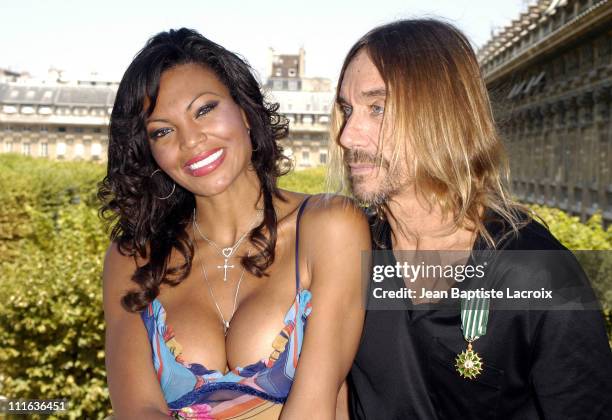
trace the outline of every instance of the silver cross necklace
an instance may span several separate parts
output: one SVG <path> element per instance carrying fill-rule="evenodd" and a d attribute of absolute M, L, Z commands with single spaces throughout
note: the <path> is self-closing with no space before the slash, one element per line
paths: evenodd
<path fill-rule="evenodd" d="M 231 322 L 236 311 L 238 295 L 239 295 L 240 286 L 244 277 L 245 272 L 245 268 L 243 267 L 241 274 L 236 287 L 234 297 L 233 308 L 231 313 L 228 319 L 225 318 L 221 310 L 218 302 L 213 291 L 212 286 L 207 276 L 207 272 L 204 264 L 203 255 L 200 259 L 200 264 L 204 279 L 206 283 L 210 293 L 211 297 L 219 315 L 221 322 L 223 326 L 224 336 L 227 336 L 228 331 L 230 327 L 230 322 Z M 195 217 L 193 222 L 194 232 L 194 237 L 195 235 Z M 197 242 L 194 241 L 194 244 L 197 251 Z M 249 257 L 250 255 L 250 250 L 246 256 Z"/>
<path fill-rule="evenodd" d="M 223 265 L 217 265 L 217 269 L 223 269 L 224 273 L 223 278 L 225 283 L 227 281 L 228 269 L 235 268 L 235 265 L 228 264 L 229 260 L 234 254 L 252 229 L 259 221 L 260 217 L 263 212 L 262 210 L 257 210 L 257 214 L 254 220 L 246 231 L 232 246 L 221 248 L 213 241 L 206 236 L 201 230 L 196 219 L 196 210 L 194 207 L 193 216 L 193 225 L 203 240 L 204 240 L 218 251 L 224 260 Z"/>

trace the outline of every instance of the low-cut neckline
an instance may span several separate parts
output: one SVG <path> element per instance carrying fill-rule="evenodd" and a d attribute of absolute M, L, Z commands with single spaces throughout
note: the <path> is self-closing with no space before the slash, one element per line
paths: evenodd
<path fill-rule="evenodd" d="M 187 361 L 182 358 L 178 360 L 179 356 L 183 353 L 183 347 L 174 334 L 174 329 L 166 321 L 167 313 L 166 309 L 162 303 L 157 297 L 152 302 L 157 302 L 164 313 L 164 318 L 162 323 L 165 327 L 167 332 L 169 329 L 172 333 L 175 342 L 182 350 L 177 354 L 172 353 L 175 361 L 187 368 L 196 365 L 201 367 L 209 373 L 218 373 L 225 376 L 232 372 L 245 369 L 258 364 L 264 361 L 264 359 L 260 359 L 244 366 L 237 366 L 224 372 L 220 370 L 207 368 L 205 364 L 197 362 Z M 272 350 L 268 358 L 269 360 L 276 350 L 274 349 L 273 344 L 277 337 L 281 335 L 288 324 L 286 320 L 287 317 L 300 298 L 301 294 L 309 289 L 299 289 L 296 294 L 294 299 L 285 313 L 283 317 L 283 321 L 284 325 L 274 337 L 274 338 L 270 344 Z M 164 338 L 163 344 L 169 349 Z M 156 316 L 156 323 L 161 321 Z M 295 315 L 297 317 L 299 304 Z M 294 322 L 297 324 L 297 318 Z M 227 360 L 227 353 L 226 355 L 226 362 Z"/>

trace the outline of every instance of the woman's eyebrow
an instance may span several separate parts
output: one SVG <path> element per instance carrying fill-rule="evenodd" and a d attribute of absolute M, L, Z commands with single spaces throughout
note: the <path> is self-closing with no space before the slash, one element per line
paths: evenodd
<path fill-rule="evenodd" d="M 145 124 L 150 124 L 148 123 L 156 122 L 169 123 L 169 121 L 161 118 L 154 118 L 152 119 L 146 119 Z"/>
<path fill-rule="evenodd" d="M 186 111 L 189 111 L 195 101 L 200 98 L 200 97 L 208 94 L 216 96 L 221 97 L 219 94 L 211 91 L 205 91 L 196 95 L 193 99 L 188 105 L 186 109 Z"/>

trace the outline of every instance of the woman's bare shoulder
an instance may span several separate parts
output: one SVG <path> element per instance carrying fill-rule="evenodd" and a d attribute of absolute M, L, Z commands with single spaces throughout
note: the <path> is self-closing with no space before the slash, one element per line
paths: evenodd
<path fill-rule="evenodd" d="M 144 412 L 152 418 L 160 418 L 168 410 L 152 362 L 151 348 L 146 329 L 139 312 L 130 311 L 123 306 L 121 302 L 126 293 L 136 288 L 136 284 L 131 280 L 137 265 L 134 257 L 121 252 L 117 243 L 110 243 L 105 256 L 103 278 L 103 299 L 106 327 L 105 342 L 107 377 L 112 404 L 116 415 L 121 418 L 142 418 Z"/>
<path fill-rule="evenodd" d="M 136 260 L 135 257 L 122 250 L 117 242 L 113 241 L 109 245 L 105 253 L 103 269 L 103 278 L 105 279 L 110 276 L 114 277 L 118 275 L 124 276 L 129 273 L 133 273 L 137 268 Z"/>
<path fill-rule="evenodd" d="M 135 288 L 136 284 L 132 281 L 132 277 L 138 267 L 136 259 L 121 250 L 119 246 L 116 242 L 112 242 L 107 249 L 104 260 L 102 280 L 103 284 L 103 297 L 106 315 L 116 314 L 122 310 L 120 303 L 124 295 Z"/>
<path fill-rule="evenodd" d="M 109 245 L 106 251 L 104 261 L 104 265 L 105 269 L 108 268 L 114 268 L 112 269 L 122 268 L 126 269 L 131 266 L 132 268 L 136 267 L 135 261 L 133 256 L 128 255 L 128 253 L 120 249 L 119 245 L 116 241 L 112 241 Z"/>
<path fill-rule="evenodd" d="M 311 250 L 313 255 L 320 254 L 320 250 L 336 250 L 340 248 L 358 248 L 363 251 L 370 248 L 370 233 L 366 216 L 351 198 L 334 195 L 316 195 L 311 197 L 304 212 L 300 228 L 300 245 Z"/>
<path fill-rule="evenodd" d="M 308 202 L 304 217 L 306 226 L 313 228 L 339 229 L 352 228 L 357 228 L 367 226 L 367 221 L 365 215 L 362 210 L 353 199 L 344 196 L 329 194 L 318 194 L 312 196 Z"/>

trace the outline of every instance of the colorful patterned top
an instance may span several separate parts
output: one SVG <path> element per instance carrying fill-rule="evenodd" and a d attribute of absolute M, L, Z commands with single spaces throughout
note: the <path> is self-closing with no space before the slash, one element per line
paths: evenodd
<path fill-rule="evenodd" d="M 154 368 L 168 406 L 174 418 L 218 419 L 243 419 L 268 410 L 280 412 L 279 408 L 286 400 L 293 381 L 303 339 L 307 318 L 311 311 L 311 292 L 300 288 L 298 260 L 299 221 L 308 198 L 300 205 L 297 217 L 296 228 L 296 297 L 284 318 L 284 327 L 272 343 L 270 356 L 244 367 L 238 367 L 224 374 L 217 370 L 210 370 L 198 363 L 188 363 L 181 358 L 182 348 L 175 338 L 171 327 L 166 324 L 166 312 L 160 301 L 155 298 L 141 314 L 152 349 Z"/>

